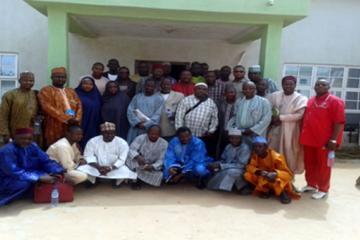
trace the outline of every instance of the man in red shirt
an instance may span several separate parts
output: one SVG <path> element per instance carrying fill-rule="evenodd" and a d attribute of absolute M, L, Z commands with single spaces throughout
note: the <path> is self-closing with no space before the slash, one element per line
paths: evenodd
<path fill-rule="evenodd" d="M 311 191 L 315 193 L 312 196 L 313 199 L 321 199 L 326 197 L 330 186 L 331 166 L 332 165 L 328 159 L 331 152 L 336 150 L 341 144 L 345 120 L 345 111 L 344 102 L 339 98 L 329 93 L 330 84 L 326 79 L 321 79 L 316 82 L 314 89 L 316 93 L 316 96 L 311 98 L 308 102 L 303 121 L 303 126 L 300 138 L 300 143 L 304 145 L 304 153 L 305 175 L 307 186 L 303 187 L 302 191 L 305 192 Z"/>
<path fill-rule="evenodd" d="M 188 70 L 183 70 L 181 73 L 180 77 L 179 82 L 173 85 L 172 90 L 182 93 L 185 97 L 188 96 L 192 95 L 194 92 L 194 84 L 192 81 L 192 75 L 190 71 Z"/>

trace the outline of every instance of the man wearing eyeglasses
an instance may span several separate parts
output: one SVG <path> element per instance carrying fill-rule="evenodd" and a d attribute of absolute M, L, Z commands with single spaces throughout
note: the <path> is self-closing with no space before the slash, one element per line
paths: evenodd
<path fill-rule="evenodd" d="M 330 85 L 329 80 L 321 79 L 316 82 L 314 89 L 317 94 L 309 100 L 304 114 L 303 125 L 300 137 L 300 142 L 304 147 L 304 158 L 306 186 L 302 188 L 302 192 L 313 192 L 312 198 L 316 200 L 321 199 L 326 197 L 330 186 L 331 169 L 334 158 L 334 151 L 338 149 L 341 144 L 345 120 L 345 111 L 344 102 L 339 98 L 329 93 Z"/>
<path fill-rule="evenodd" d="M 243 89 L 243 84 L 247 79 L 245 78 L 246 70 L 245 72 L 245 67 L 241 65 L 238 65 L 233 68 L 233 74 L 234 78 L 232 82 L 236 90 L 236 96 L 237 98 L 241 98 L 244 96 L 243 94 L 242 87 Z"/>

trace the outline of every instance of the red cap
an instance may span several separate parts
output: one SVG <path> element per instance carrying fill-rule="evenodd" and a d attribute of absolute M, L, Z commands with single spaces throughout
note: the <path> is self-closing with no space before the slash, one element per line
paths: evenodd
<path fill-rule="evenodd" d="M 164 68 L 163 64 L 158 63 L 160 64 L 153 64 L 152 67 L 153 70 L 158 69 L 164 69 Z"/>
<path fill-rule="evenodd" d="M 31 128 L 18 128 L 17 130 L 16 128 L 15 135 L 33 134 L 33 129 Z"/>

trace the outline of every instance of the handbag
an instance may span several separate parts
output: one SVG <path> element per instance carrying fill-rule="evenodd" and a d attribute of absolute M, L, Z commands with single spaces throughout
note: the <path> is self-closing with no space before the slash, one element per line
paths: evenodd
<path fill-rule="evenodd" d="M 73 186 L 67 183 L 65 183 L 65 181 L 64 177 L 59 178 L 54 184 L 48 183 L 37 183 L 34 188 L 34 203 L 50 203 L 51 201 L 51 194 L 53 189 L 57 187 L 59 194 L 59 202 L 72 202 L 74 198 L 73 195 L 73 190 L 74 190 Z"/>

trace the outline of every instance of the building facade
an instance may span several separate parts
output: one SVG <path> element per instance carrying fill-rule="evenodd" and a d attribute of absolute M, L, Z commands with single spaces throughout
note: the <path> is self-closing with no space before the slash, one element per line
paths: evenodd
<path fill-rule="evenodd" d="M 299 78 L 298 90 L 308 96 L 313 95 L 313 86 L 316 80 L 323 77 L 331 79 L 333 92 L 345 100 L 347 109 L 347 120 L 350 124 L 359 122 L 360 107 L 360 32 L 353 27 L 360 19 L 360 2 L 356 0 L 319 0 L 303 1 L 277 0 L 273 1 L 261 0 L 248 1 L 244 0 L 202 1 L 186 4 L 181 1 L 137 1 L 115 0 L 110 1 L 74 0 L 43 1 L 39 0 L 2 0 L 0 10 L 0 21 L 3 26 L 0 30 L 0 90 L 1 94 L 16 86 L 19 72 L 27 70 L 32 71 L 36 74 L 36 89 L 49 83 L 49 68 L 56 66 L 68 66 L 70 74 L 70 86 L 76 86 L 80 77 L 89 73 L 92 63 L 99 61 L 105 63 L 111 58 L 118 58 L 122 66 L 128 66 L 133 73 L 136 60 L 178 62 L 190 62 L 194 61 L 207 62 L 212 70 L 225 65 L 241 64 L 247 67 L 259 63 L 264 67 L 264 75 L 279 81 L 282 75 L 295 75 Z"/>

